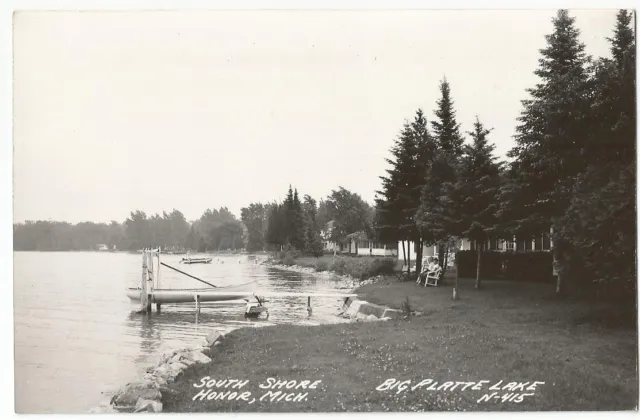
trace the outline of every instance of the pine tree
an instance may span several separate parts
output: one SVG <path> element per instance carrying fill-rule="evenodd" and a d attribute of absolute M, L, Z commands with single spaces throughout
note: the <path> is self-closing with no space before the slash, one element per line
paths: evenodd
<path fill-rule="evenodd" d="M 450 86 L 445 77 L 440 84 L 441 97 L 437 102 L 437 108 L 434 112 L 437 118 L 431 121 L 432 128 L 434 136 L 438 144 L 440 150 L 455 157 L 459 157 L 462 153 L 463 140 L 460 131 L 460 126 L 457 122 L 456 117 L 456 113 L 454 107 L 454 103 L 451 97 Z"/>
<path fill-rule="evenodd" d="M 619 10 L 616 17 L 616 25 L 613 38 L 606 38 L 611 44 L 611 53 L 618 68 L 622 68 L 626 59 L 626 55 L 630 53 L 633 46 L 635 46 L 635 38 L 633 29 L 631 27 L 633 16 L 632 12 L 625 10 Z"/>
<path fill-rule="evenodd" d="M 285 206 L 280 204 L 274 203 L 268 218 L 266 238 L 266 242 L 274 246 L 278 251 L 284 244 L 286 239 L 285 230 L 286 227 L 284 218 Z"/>
<path fill-rule="evenodd" d="M 493 153 L 495 146 L 487 142 L 487 135 L 492 131 L 485 128 L 477 116 L 474 125 L 474 130 L 468 133 L 472 139 L 472 144 L 464 147 L 464 154 L 461 159 L 455 188 L 453 201 L 460 221 L 462 236 L 476 242 L 477 260 L 476 281 L 475 286 L 477 290 L 481 287 L 480 274 L 482 254 L 482 246 L 496 231 L 498 222 L 496 215 L 498 207 L 498 192 L 500 185 L 500 166 L 495 160 Z"/>
<path fill-rule="evenodd" d="M 445 78 L 440 84 L 441 97 L 437 102 L 436 119 L 431 121 L 435 146 L 431 163 L 427 168 L 425 180 L 421 192 L 421 203 L 416 215 L 416 222 L 429 243 L 439 243 L 439 256 L 440 264 L 444 266 L 445 247 L 449 242 L 451 237 L 457 235 L 459 228 L 459 221 L 455 212 L 455 206 L 452 200 L 456 177 L 456 167 L 462 153 L 463 139 L 459 132 L 460 126 L 457 121 L 449 84 Z"/>
<path fill-rule="evenodd" d="M 292 231 L 290 241 L 294 248 L 300 251 L 303 251 L 305 247 L 305 233 L 304 218 L 302 206 L 301 202 L 300 202 L 297 189 L 295 189 L 293 199 L 293 211 L 291 214 L 291 221 Z"/>
<path fill-rule="evenodd" d="M 571 277 L 582 281 L 581 288 L 595 284 L 603 291 L 614 295 L 618 304 L 627 304 L 635 311 L 637 278 L 636 271 L 636 246 L 637 214 L 635 206 L 636 174 L 636 158 L 635 140 L 636 134 L 635 39 L 633 31 L 630 27 L 631 15 L 626 11 L 619 11 L 613 38 L 609 38 L 613 60 L 601 59 L 596 62 L 593 81 L 595 96 L 592 104 L 589 122 L 589 143 L 582 155 L 589 168 L 577 177 L 570 204 L 559 225 L 558 235 L 571 245 L 568 254 L 568 265 Z"/>
<path fill-rule="evenodd" d="M 387 176 L 380 177 L 383 185 L 382 191 L 378 191 L 379 198 L 378 203 L 379 212 L 377 218 L 381 236 L 386 240 L 403 240 L 408 238 L 413 221 L 406 210 L 410 207 L 409 177 L 417 154 L 413 133 L 409 122 L 405 122 L 403 129 L 390 151 L 393 157 L 385 160 L 391 167 L 387 171 Z"/>
<path fill-rule="evenodd" d="M 588 118 L 589 114 L 590 94 L 585 67 L 587 60 L 583 44 L 579 42 L 579 32 L 574 25 L 574 20 L 566 10 L 559 10 L 553 21 L 555 31 L 546 37 L 548 46 L 540 51 L 539 68 L 534 72 L 542 81 L 528 91 L 531 98 L 523 101 L 523 109 L 516 132 L 516 146 L 509 154 L 515 158 L 510 173 L 518 177 L 510 182 L 505 191 L 513 200 L 504 202 L 508 205 L 518 202 L 522 207 L 511 214 L 515 230 L 522 235 L 540 234 L 554 224 L 567 208 L 574 178 L 585 168 L 581 155 L 583 142 L 589 133 Z M 560 237 L 554 239 L 554 258 L 559 269 L 556 289 L 557 293 L 563 293 L 562 272 L 565 244 Z"/>
<path fill-rule="evenodd" d="M 425 180 L 425 172 L 433 156 L 435 145 L 429 133 L 427 126 L 427 121 L 422 110 L 418 109 L 414 119 L 411 123 L 405 122 L 403 129 L 391 151 L 393 158 L 386 161 L 392 166 L 387 172 L 387 176 L 381 177 L 383 188 L 378 193 L 374 220 L 378 237 L 385 241 L 411 240 L 415 243 L 418 252 L 416 269 L 420 272 L 422 245 L 422 237 L 415 221 L 415 215 L 420 205 L 421 190 Z"/>
<path fill-rule="evenodd" d="M 285 222 L 283 227 L 285 240 L 285 244 L 291 244 L 292 239 L 295 235 L 294 214 L 294 201 L 293 190 L 291 185 L 289 185 L 288 193 L 283 204 L 284 206 L 282 217 L 283 217 Z"/>

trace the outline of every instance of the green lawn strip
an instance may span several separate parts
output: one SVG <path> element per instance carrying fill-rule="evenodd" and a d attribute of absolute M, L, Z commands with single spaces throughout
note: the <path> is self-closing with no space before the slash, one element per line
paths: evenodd
<path fill-rule="evenodd" d="M 554 299 L 552 286 L 487 281 L 484 290 L 474 291 L 471 281 L 461 281 L 461 300 L 454 303 L 450 298 L 450 287 L 424 288 L 406 282 L 364 286 L 358 293 L 368 301 L 397 308 L 408 294 L 413 309 L 423 311 L 425 315 L 404 321 L 395 321 L 317 326 L 281 326 L 235 330 L 215 350 L 212 364 L 190 366 L 170 388 L 176 392 L 164 396 L 165 411 L 188 412 L 246 411 L 375 411 L 484 410 L 618 410 L 636 408 L 638 394 L 636 369 L 637 339 L 634 330 L 614 330 L 574 321 L 589 310 L 586 305 Z M 323 380 L 317 390 L 308 390 L 307 400 L 302 402 L 275 402 L 191 401 L 200 389 L 192 387 L 205 375 L 214 378 L 250 380 L 241 391 L 250 391 L 256 400 L 266 392 L 257 386 L 269 377 L 290 380 Z M 430 391 L 425 387 L 398 393 L 391 391 L 379 392 L 375 388 L 390 378 L 412 381 L 411 385 L 430 378 L 442 384 L 446 381 L 491 381 L 480 391 Z M 476 402 L 483 395 L 492 392 L 487 387 L 501 380 L 506 382 L 545 381 L 532 396 L 519 403 Z"/>

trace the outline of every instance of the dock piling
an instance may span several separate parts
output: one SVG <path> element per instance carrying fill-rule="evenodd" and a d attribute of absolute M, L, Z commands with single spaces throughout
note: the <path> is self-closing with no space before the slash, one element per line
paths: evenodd
<path fill-rule="evenodd" d="M 147 302 L 148 298 L 147 293 L 147 258 L 146 253 L 147 252 L 143 251 L 142 260 L 142 266 L 141 289 L 141 312 L 145 311 L 147 307 Z"/>

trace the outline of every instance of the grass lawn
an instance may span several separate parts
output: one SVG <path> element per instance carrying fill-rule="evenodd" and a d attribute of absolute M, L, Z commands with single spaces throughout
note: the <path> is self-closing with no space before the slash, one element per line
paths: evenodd
<path fill-rule="evenodd" d="M 343 324 L 316 327 L 302 326 L 282 326 L 236 330 L 215 348 L 212 364 L 189 367 L 164 396 L 165 411 L 174 412 L 259 411 L 410 411 L 455 410 L 627 410 L 637 408 L 638 389 L 637 366 L 637 335 L 635 329 L 612 328 L 596 321 L 605 319 L 606 306 L 556 300 L 553 285 L 487 281 L 483 290 L 475 292 L 472 279 L 460 279 L 460 301 L 451 301 L 451 287 L 425 288 L 412 283 L 389 282 L 365 286 L 358 291 L 364 300 L 400 308 L 407 296 L 412 310 L 422 311 L 425 315 L 397 321 Z M 250 404 L 246 401 L 191 400 L 201 389 L 193 387 L 205 376 L 217 379 L 237 379 L 250 381 L 241 391 L 250 393 L 255 402 Z M 289 380 L 322 381 L 316 389 L 307 389 L 306 400 L 297 402 L 259 400 L 267 391 L 258 387 L 270 377 Z M 376 391 L 377 387 L 390 378 L 409 380 L 412 387 L 427 378 L 442 383 L 490 381 L 478 389 L 429 390 L 429 385 L 402 391 Z M 521 402 L 477 402 L 483 395 L 497 392 L 499 396 L 532 391 L 494 391 L 487 388 L 501 380 L 508 382 L 545 382 Z"/>

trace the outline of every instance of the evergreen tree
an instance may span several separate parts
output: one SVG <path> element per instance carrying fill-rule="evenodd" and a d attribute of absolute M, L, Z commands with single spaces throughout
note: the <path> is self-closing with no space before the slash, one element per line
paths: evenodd
<path fill-rule="evenodd" d="M 454 107 L 454 103 L 451 97 L 450 85 L 445 77 L 440 84 L 440 89 L 441 97 L 437 102 L 437 108 L 434 112 L 436 117 L 431 123 L 434 135 L 440 150 L 455 157 L 459 157 L 462 153 L 463 139 L 460 133 L 460 126 L 457 122 L 456 117 L 456 113 Z"/>
<path fill-rule="evenodd" d="M 625 10 L 619 10 L 616 17 L 616 24 L 613 38 L 606 38 L 611 44 L 611 53 L 618 68 L 622 68 L 625 63 L 627 54 L 628 54 L 632 51 L 632 47 L 635 47 L 635 39 L 634 32 L 631 26 L 633 16 L 632 12 Z"/>
<path fill-rule="evenodd" d="M 500 166 L 495 160 L 493 153 L 495 146 L 487 142 L 487 136 L 491 131 L 483 126 L 477 117 L 474 123 L 474 130 L 468 133 L 472 139 L 472 144 L 464 147 L 464 152 L 458 170 L 458 175 L 454 190 L 453 202 L 460 222 L 462 236 L 475 241 L 477 254 L 476 289 L 480 289 L 480 274 L 482 253 L 484 244 L 496 231 L 498 222 L 496 215 L 498 207 L 498 193 L 500 185 Z"/>
<path fill-rule="evenodd" d="M 517 202 L 522 206 L 511 213 L 511 219 L 514 223 L 514 229 L 522 235 L 536 235 L 548 230 L 550 225 L 556 224 L 568 206 L 573 180 L 585 168 L 581 158 L 582 144 L 589 133 L 589 126 L 586 122 L 589 115 L 590 93 L 585 66 L 587 62 L 583 44 L 579 42 L 579 33 L 574 24 L 575 19 L 569 16 L 567 10 L 559 10 L 553 21 L 554 32 L 546 37 L 548 46 L 540 51 L 539 68 L 534 72 L 542 81 L 528 91 L 531 98 L 523 101 L 523 109 L 516 132 L 516 147 L 510 151 L 510 156 L 515 158 L 510 174 L 518 176 L 507 185 L 505 195 L 518 196 L 516 200 L 505 202 L 506 206 Z M 563 293 L 562 270 L 566 244 L 559 236 L 554 239 L 554 257 L 559 268 L 556 291 Z M 560 230 L 555 226 L 554 232 Z"/>
<path fill-rule="evenodd" d="M 293 199 L 292 213 L 290 214 L 292 230 L 290 240 L 291 245 L 297 250 L 302 251 L 305 249 L 305 233 L 304 218 L 301 201 L 300 203 L 297 189 L 295 189 Z"/>
<path fill-rule="evenodd" d="M 284 209 L 282 216 L 284 220 L 283 233 L 286 239 L 284 244 L 291 244 L 291 239 L 295 236 L 294 213 L 295 213 L 294 206 L 294 201 L 293 190 L 291 185 L 289 185 L 288 192 L 284 202 Z"/>
<path fill-rule="evenodd" d="M 582 281 L 580 288 L 596 285 L 600 296 L 602 291 L 613 295 L 619 304 L 627 303 L 629 308 L 635 308 L 637 278 L 635 261 L 636 249 L 637 215 L 635 205 L 636 177 L 636 161 L 635 139 L 636 135 L 635 38 L 630 26 L 631 16 L 627 11 L 619 11 L 613 38 L 609 38 L 613 60 L 601 59 L 596 63 L 593 81 L 595 97 L 592 103 L 589 125 L 590 141 L 582 156 L 589 168 L 577 177 L 569 206 L 561 220 L 557 235 L 570 244 L 566 264 L 572 278 Z"/>
<path fill-rule="evenodd" d="M 416 271 L 421 271 L 422 235 L 415 222 L 415 216 L 420 204 L 421 189 L 424 183 L 426 168 L 430 165 L 435 149 L 435 145 L 429 133 L 427 126 L 427 121 L 422 110 L 418 108 L 414 120 L 410 123 L 406 121 L 403 129 L 391 151 L 393 158 L 386 161 L 392 166 L 387 172 L 387 176 L 381 177 L 382 183 L 382 191 L 377 191 L 376 207 L 374 219 L 378 237 L 384 241 L 412 240 L 416 245 L 417 251 Z"/>
<path fill-rule="evenodd" d="M 266 236 L 266 242 L 274 246 L 277 251 L 286 244 L 286 219 L 285 221 L 286 204 L 280 205 L 274 202 L 274 204 L 268 218 L 268 224 Z"/>
<path fill-rule="evenodd" d="M 318 256 L 322 255 L 323 250 L 322 247 L 322 240 L 320 236 L 320 228 L 316 220 L 317 212 L 316 201 L 308 195 L 305 195 L 303 204 L 304 224 L 304 241 L 305 239 L 304 249 L 305 253 L 309 255 Z"/>
<path fill-rule="evenodd" d="M 412 168 L 417 153 L 413 134 L 409 122 L 405 122 L 403 129 L 390 151 L 393 157 L 385 160 L 391 167 L 387 171 L 387 176 L 380 177 L 382 181 L 382 190 L 377 192 L 377 211 L 375 219 L 379 237 L 385 241 L 406 240 L 409 236 L 413 224 L 412 214 L 409 218 L 407 210 L 410 206 L 410 194 L 408 178 Z"/>
<path fill-rule="evenodd" d="M 439 243 L 439 260 L 444 269 L 446 265 L 445 259 L 446 246 L 450 241 L 451 237 L 456 235 L 460 229 L 459 220 L 455 212 L 455 206 L 452 200 L 456 177 L 456 167 L 462 153 L 463 139 L 459 132 L 460 126 L 457 121 L 449 84 L 445 78 L 440 84 L 441 97 L 437 102 L 436 119 L 431 121 L 435 145 L 432 151 L 433 157 L 426 170 L 426 175 L 421 192 L 421 203 L 416 215 L 416 222 L 429 243 Z"/>

